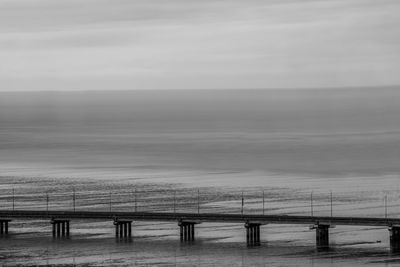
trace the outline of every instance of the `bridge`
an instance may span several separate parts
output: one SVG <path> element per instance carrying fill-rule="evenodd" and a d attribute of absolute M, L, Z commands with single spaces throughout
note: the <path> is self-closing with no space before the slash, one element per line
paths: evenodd
<path fill-rule="evenodd" d="M 53 237 L 68 237 L 70 234 L 70 220 L 109 220 L 113 222 L 115 226 L 115 234 L 117 238 L 129 238 L 133 235 L 131 230 L 133 221 L 168 221 L 177 222 L 180 229 L 180 238 L 182 242 L 191 241 L 195 240 L 195 225 L 203 222 L 228 223 L 243 223 L 246 230 L 246 241 L 248 246 L 260 245 L 260 226 L 267 224 L 296 224 L 309 225 L 311 229 L 316 229 L 316 244 L 318 248 L 329 248 L 329 228 L 340 225 L 388 227 L 390 234 L 390 245 L 392 250 L 400 250 L 400 218 L 356 217 L 318 216 L 267 215 L 247 214 L 190 213 L 174 212 L 133 212 L 111 211 L 107 212 L 101 211 L 54 211 L 32 210 L 0 210 L 0 235 L 4 236 L 9 234 L 9 223 L 14 219 L 38 219 L 49 220 L 53 227 L 52 228 Z"/>

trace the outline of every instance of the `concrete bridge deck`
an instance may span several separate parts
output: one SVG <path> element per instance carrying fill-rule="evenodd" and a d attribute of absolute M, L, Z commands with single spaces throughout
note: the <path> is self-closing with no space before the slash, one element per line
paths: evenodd
<path fill-rule="evenodd" d="M 178 212 L 174 213 L 168 212 L 123 212 L 113 211 L 109 212 L 99 211 L 54 211 L 32 210 L 17 210 L 13 211 L 7 210 L 0 210 L 0 218 L 17 219 L 50 219 L 54 218 L 61 219 L 102 219 L 111 220 L 116 218 L 133 220 L 152 221 L 179 221 L 212 222 L 238 223 L 243 222 L 256 222 L 262 224 L 318 224 L 341 225 L 370 226 L 387 226 L 400 225 L 400 218 L 358 217 L 303 216 L 285 215 L 269 215 L 243 214 L 227 214 L 205 213 L 184 213 Z"/>

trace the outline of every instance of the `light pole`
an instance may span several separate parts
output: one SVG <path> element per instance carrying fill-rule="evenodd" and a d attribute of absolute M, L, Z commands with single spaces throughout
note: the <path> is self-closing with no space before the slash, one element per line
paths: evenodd
<path fill-rule="evenodd" d="M 174 191 L 173 207 L 174 213 L 175 215 L 176 213 L 176 191 Z"/>
<path fill-rule="evenodd" d="M 243 216 L 244 206 L 244 194 L 242 190 L 242 197 L 241 201 L 242 199 L 241 204 L 241 213 Z"/>
<path fill-rule="evenodd" d="M 387 196 L 386 194 L 384 199 L 385 209 L 385 220 L 387 217 Z"/>
<path fill-rule="evenodd" d="M 330 191 L 330 214 L 332 218 L 333 216 L 333 202 L 332 191 Z"/>
<path fill-rule="evenodd" d="M 197 198 L 198 206 L 197 204 L 198 215 L 200 212 L 200 191 L 198 188 L 197 193 Z"/>
<path fill-rule="evenodd" d="M 76 209 L 75 203 L 76 201 L 75 188 L 73 186 L 73 210 L 75 213 Z"/>
<path fill-rule="evenodd" d="M 15 190 L 13 187 L 12 192 L 12 209 L 14 212 L 15 208 Z"/>
<path fill-rule="evenodd" d="M 137 212 L 137 189 L 135 186 L 135 212 Z"/>
<path fill-rule="evenodd" d="M 109 210 L 111 213 L 112 209 L 112 194 L 110 189 L 109 196 Z"/>
<path fill-rule="evenodd" d="M 310 200 L 311 215 L 313 218 L 313 191 L 311 191 Z"/>
<path fill-rule="evenodd" d="M 265 193 L 263 189 L 263 196 L 262 194 L 263 200 L 263 215 L 265 215 L 265 211 L 264 213 L 265 207 Z"/>
<path fill-rule="evenodd" d="M 46 210 L 48 213 L 49 209 L 49 195 L 47 191 L 46 193 Z"/>

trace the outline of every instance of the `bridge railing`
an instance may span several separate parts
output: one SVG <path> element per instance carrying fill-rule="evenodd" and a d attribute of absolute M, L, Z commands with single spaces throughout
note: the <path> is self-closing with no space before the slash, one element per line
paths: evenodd
<path fill-rule="evenodd" d="M 204 213 L 265 214 L 305 215 L 322 216 L 354 216 L 397 217 L 399 196 L 394 192 L 383 197 L 379 195 L 356 196 L 344 193 L 293 191 L 273 188 L 240 190 L 235 188 L 231 189 L 227 188 L 222 189 L 209 187 L 197 188 L 179 188 L 169 185 L 164 188 L 138 185 L 130 185 L 121 187 L 97 186 L 90 188 L 68 186 L 46 188 L 45 189 L 20 187 L 6 188 L 0 188 L 0 210 L 26 210 L 33 209 L 37 210 L 100 211 L 175 212 Z"/>

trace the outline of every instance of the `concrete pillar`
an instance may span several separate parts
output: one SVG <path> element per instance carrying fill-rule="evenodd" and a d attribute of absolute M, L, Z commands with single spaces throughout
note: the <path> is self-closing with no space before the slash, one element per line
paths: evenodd
<path fill-rule="evenodd" d="M 124 225 L 124 237 L 128 237 L 128 222 L 125 222 Z"/>
<path fill-rule="evenodd" d="M 119 225 L 119 237 L 123 237 L 123 226 L 120 222 Z"/>
<path fill-rule="evenodd" d="M 257 225 L 254 225 L 253 228 L 253 244 L 256 245 L 257 243 Z"/>
<path fill-rule="evenodd" d="M 257 225 L 256 228 L 256 239 L 255 237 L 256 241 L 256 244 L 260 244 L 260 225 Z"/>
<path fill-rule="evenodd" d="M 253 245 L 256 245 L 257 244 L 256 235 L 256 230 L 257 226 L 255 224 L 252 228 L 253 234 Z"/>
<path fill-rule="evenodd" d="M 0 235 L 7 235 L 8 233 L 8 225 L 9 221 L 10 221 L 12 220 L 4 219 L 2 220 L 0 220 Z"/>
<path fill-rule="evenodd" d="M 132 228 L 131 230 L 132 225 L 132 221 L 128 220 L 119 219 L 115 219 L 114 221 L 115 229 L 115 236 L 118 238 L 124 238 L 131 237 L 132 235 Z"/>
<path fill-rule="evenodd" d="M 65 226 L 66 222 L 62 221 L 64 222 L 61 222 L 62 232 L 62 236 L 65 237 L 66 231 Z"/>
<path fill-rule="evenodd" d="M 9 219 L 0 219 L 0 235 L 7 235 L 8 233 L 8 226 L 10 225 L 8 225 L 11 220 Z"/>
<path fill-rule="evenodd" d="M 254 239 L 253 230 L 254 228 L 251 226 L 249 227 L 250 231 L 250 244 L 253 244 L 253 237 Z"/>
<path fill-rule="evenodd" d="M 183 241 L 194 241 L 195 239 L 195 226 L 196 222 L 182 222 L 182 221 L 178 223 L 178 224 L 180 228 L 180 240 Z"/>
<path fill-rule="evenodd" d="M 66 223 L 66 236 L 69 237 L 70 235 L 70 223 L 68 220 Z"/>
<path fill-rule="evenodd" d="M 188 225 L 185 224 L 184 227 L 184 240 L 187 241 L 188 239 Z"/>
<path fill-rule="evenodd" d="M 57 230 L 57 237 L 60 237 L 61 233 L 61 227 L 60 222 L 56 222 Z"/>
<path fill-rule="evenodd" d="M 191 224 L 191 241 L 194 241 L 195 237 L 195 231 L 194 224 Z"/>
<path fill-rule="evenodd" d="M 54 222 L 50 223 L 52 224 L 52 236 L 55 237 L 56 237 L 56 226 Z"/>
<path fill-rule="evenodd" d="M 70 235 L 70 225 L 69 220 L 61 219 L 53 219 L 51 220 L 52 228 L 52 236 L 55 237 L 69 237 Z"/>
<path fill-rule="evenodd" d="M 329 248 L 329 225 L 320 225 L 320 224 L 315 226 L 316 232 L 316 244 L 318 248 Z"/>
<path fill-rule="evenodd" d="M 399 252 L 400 250 L 400 226 L 393 226 L 389 229 L 390 233 L 390 246 L 391 250 L 395 252 Z"/>
<path fill-rule="evenodd" d="M 249 222 L 245 224 L 246 232 L 246 242 L 248 246 L 260 245 L 260 223 L 249 223 Z"/>
<path fill-rule="evenodd" d="M 184 226 L 184 240 L 187 241 L 188 239 L 188 233 L 189 233 L 188 229 L 188 225 L 186 223 Z"/>
<path fill-rule="evenodd" d="M 249 244 L 250 244 L 250 232 L 249 227 L 246 227 L 246 243 Z"/>

